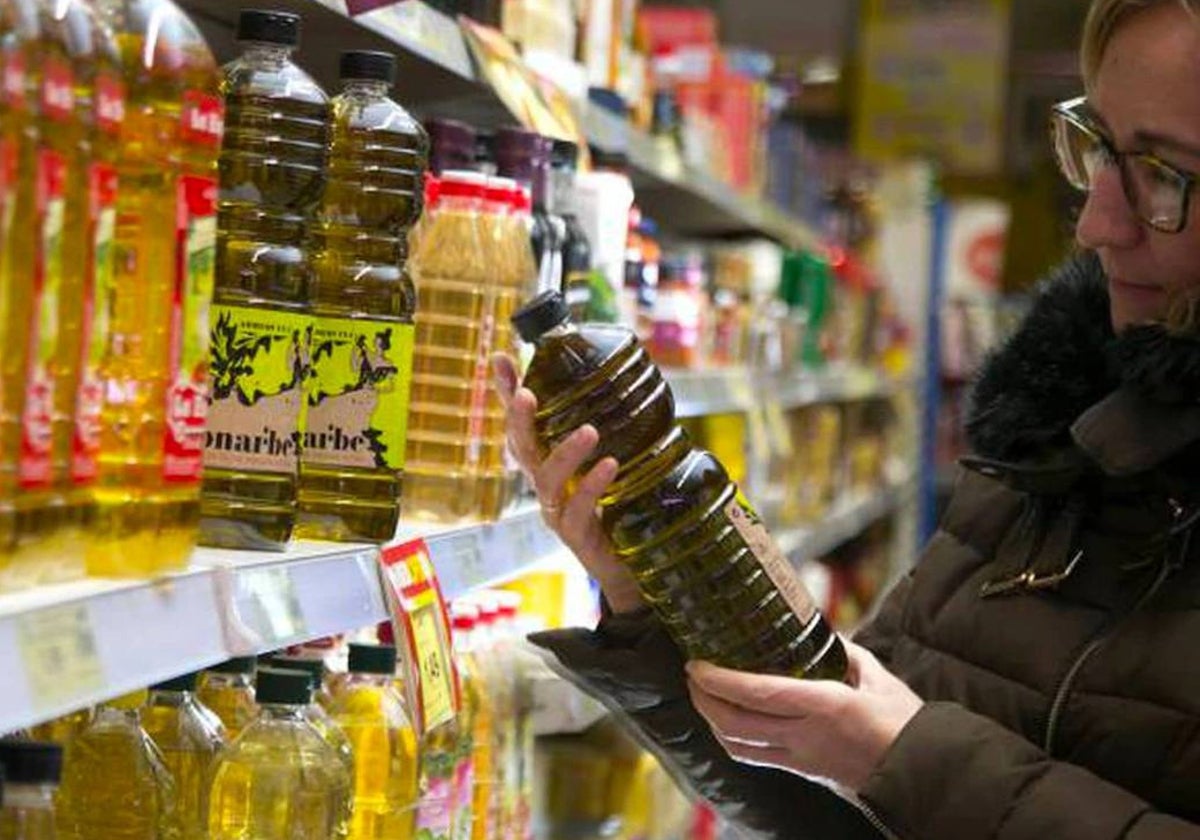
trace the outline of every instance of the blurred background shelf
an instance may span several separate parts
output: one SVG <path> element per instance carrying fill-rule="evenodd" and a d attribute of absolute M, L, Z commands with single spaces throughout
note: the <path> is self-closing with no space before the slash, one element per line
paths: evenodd
<path fill-rule="evenodd" d="M 886 397 L 905 387 L 911 387 L 911 381 L 889 378 L 877 371 L 855 366 L 836 366 L 819 372 L 807 371 L 796 374 L 756 373 L 742 367 L 690 370 L 665 370 L 666 376 L 674 394 L 678 417 L 693 417 L 730 413 L 745 413 L 766 400 L 774 400 L 785 410 L 826 403 L 835 403 Z"/>

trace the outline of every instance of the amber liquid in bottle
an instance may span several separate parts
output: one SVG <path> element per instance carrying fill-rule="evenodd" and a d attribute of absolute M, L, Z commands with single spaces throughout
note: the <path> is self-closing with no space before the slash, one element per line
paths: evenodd
<path fill-rule="evenodd" d="M 571 325 L 567 306 L 558 292 L 540 294 L 513 318 L 524 338 L 537 346 L 524 383 L 539 399 L 536 423 L 539 447 L 545 455 L 580 425 L 592 424 L 601 435 L 597 450 L 582 471 L 610 455 L 620 464 L 617 476 L 600 503 L 601 522 L 619 558 L 631 569 L 643 594 L 688 657 L 704 659 L 734 668 L 804 677 L 842 679 L 847 665 L 845 650 L 724 468 L 710 453 L 695 447 L 674 420 L 674 402 L 668 385 L 631 332 L 611 325 Z"/>

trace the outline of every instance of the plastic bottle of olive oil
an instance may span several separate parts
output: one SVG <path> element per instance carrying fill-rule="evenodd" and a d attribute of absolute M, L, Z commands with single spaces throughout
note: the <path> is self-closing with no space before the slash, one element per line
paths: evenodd
<path fill-rule="evenodd" d="M 215 298 L 211 314 L 211 393 L 204 459 L 202 539 L 206 544 L 238 548 L 281 549 L 289 540 L 295 525 L 304 393 L 309 370 L 311 321 L 307 310 L 312 266 L 308 227 L 323 190 L 329 126 L 329 102 L 321 88 L 290 59 L 300 40 L 299 16 L 283 12 L 247 10 L 239 18 L 237 35 L 243 54 L 225 67 L 222 86 L 227 108 L 225 136 L 220 159 L 220 191 Z"/>
<path fill-rule="evenodd" d="M 320 538 L 385 542 L 394 536 L 399 516 L 413 350 L 415 290 L 406 268 L 408 231 L 421 215 L 429 142 L 421 125 L 387 95 L 395 76 L 395 57 L 389 53 L 353 51 L 341 55 L 342 92 L 332 100 L 333 126 L 326 188 L 314 228 L 313 336 L 300 490 L 300 535 Z"/>
<path fill-rule="evenodd" d="M 600 433 L 600 444 L 584 470 L 610 455 L 620 464 L 617 476 L 601 503 L 601 523 L 620 559 L 630 567 L 643 593 L 687 655 L 740 669 L 822 679 L 843 679 L 847 663 L 845 650 L 757 516 L 713 455 L 692 445 L 685 432 L 675 423 L 673 398 L 668 386 L 630 330 L 609 325 L 573 325 L 561 293 L 540 293 L 513 317 L 523 338 L 537 346 L 524 383 L 538 397 L 536 424 L 539 446 L 544 454 L 581 425 L 592 424 Z"/>

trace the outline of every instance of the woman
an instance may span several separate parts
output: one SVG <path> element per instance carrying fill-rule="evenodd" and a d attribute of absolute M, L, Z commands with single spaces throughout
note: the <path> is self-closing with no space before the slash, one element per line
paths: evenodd
<path fill-rule="evenodd" d="M 597 631 L 562 631 L 537 637 L 575 678 L 628 713 L 647 742 L 684 778 L 736 821 L 774 837 L 829 838 L 887 836 L 941 840 L 994 837 L 1016 840 L 1200 838 L 1200 561 L 1200 211 L 1191 206 L 1200 160 L 1200 0 L 1094 0 L 1084 32 L 1083 63 L 1087 97 L 1057 106 L 1053 118 L 1055 149 L 1066 177 L 1088 195 L 1076 232 L 1082 253 L 1051 276 L 1015 336 L 988 361 L 976 385 L 968 428 L 973 448 L 941 528 L 920 560 L 852 644 L 850 685 L 740 673 L 681 660 L 596 527 L 595 506 L 616 465 L 602 461 L 565 496 L 565 482 L 596 443 L 596 431 L 584 427 L 542 461 L 532 445 L 533 395 L 516 387 L 511 364 L 496 365 L 509 406 L 510 442 L 536 484 L 545 517 L 600 582 L 609 608 Z"/>

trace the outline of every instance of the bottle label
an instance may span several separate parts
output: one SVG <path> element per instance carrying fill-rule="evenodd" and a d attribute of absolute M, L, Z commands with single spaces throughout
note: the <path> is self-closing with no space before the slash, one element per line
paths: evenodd
<path fill-rule="evenodd" d="M 455 769 L 452 835 L 454 840 L 469 840 L 472 836 L 472 805 L 474 790 L 474 764 L 473 757 L 469 750 L 466 755 L 460 758 Z"/>
<path fill-rule="evenodd" d="M 314 323 L 304 450 L 305 463 L 353 468 L 402 470 L 404 465 L 414 337 L 414 325 L 365 319 L 319 318 Z"/>
<path fill-rule="evenodd" d="M 43 116 L 54 121 L 63 121 L 69 119 L 74 111 L 75 101 L 72 72 L 69 64 L 59 58 L 51 56 L 44 59 L 42 66 L 41 102 Z"/>
<path fill-rule="evenodd" d="M 184 91 L 180 122 L 181 139 L 184 143 L 210 148 L 220 147 L 224 125 L 224 107 L 220 96 L 196 90 Z"/>
<path fill-rule="evenodd" d="M 787 558 L 779 548 L 753 509 L 739 491 L 725 508 L 726 516 L 750 549 L 769 578 L 802 624 L 807 625 L 816 615 L 817 607 Z"/>
<path fill-rule="evenodd" d="M 435 753 L 421 756 L 427 768 L 417 809 L 416 820 L 417 836 L 425 840 L 450 840 L 453 816 L 454 794 L 454 768 L 448 755 Z"/>
<path fill-rule="evenodd" d="M 311 319 L 306 314 L 214 304 L 212 311 L 210 377 L 211 389 L 204 456 L 205 468 L 296 474 L 298 463 L 299 424 L 303 392 L 308 371 L 308 351 L 312 328 Z"/>
<path fill-rule="evenodd" d="M 82 356 L 75 414 L 71 470 L 72 481 L 80 487 L 89 483 L 97 476 L 97 457 L 100 449 L 101 415 L 104 398 L 104 382 L 101 375 L 101 368 L 108 350 L 111 332 L 111 301 L 115 295 L 113 261 L 113 244 L 116 226 L 116 208 L 117 172 L 114 166 L 103 163 L 93 163 L 89 170 L 89 217 L 92 230 L 89 259 L 84 287 L 82 327 Z"/>
<path fill-rule="evenodd" d="M 95 95 L 96 105 L 95 112 L 96 126 L 101 132 L 111 135 L 117 134 L 124 120 L 125 112 L 125 91 L 123 81 L 118 77 L 108 72 L 99 72 L 95 80 Z"/>
<path fill-rule="evenodd" d="M 467 461 L 470 466 L 478 465 L 481 456 L 487 411 L 487 401 L 488 391 L 491 386 L 488 370 L 488 356 L 492 346 L 495 329 L 495 316 L 489 312 L 483 319 L 471 386 L 468 422 Z"/>
<path fill-rule="evenodd" d="M 28 109 L 27 73 L 25 56 L 19 48 L 5 50 L 3 58 L 4 63 L 3 74 L 3 96 L 5 104 L 10 108 L 20 111 L 24 111 Z"/>
<path fill-rule="evenodd" d="M 64 224 L 67 165 L 65 157 L 49 149 L 39 150 L 36 174 L 36 194 L 40 233 L 33 282 L 33 320 L 30 333 L 30 350 L 26 389 L 26 400 L 22 417 L 22 440 L 19 464 L 19 483 L 24 490 L 46 487 L 51 481 L 52 416 L 55 398 L 54 380 L 51 376 L 58 333 L 60 297 L 63 270 L 62 249 Z"/>
<path fill-rule="evenodd" d="M 214 280 L 217 186 L 214 179 L 188 175 L 179 179 L 177 193 L 176 236 L 176 272 L 170 330 L 170 377 L 166 396 L 162 477 L 166 482 L 175 484 L 199 482 L 202 470 L 207 403 L 207 383 L 209 312 Z"/>

